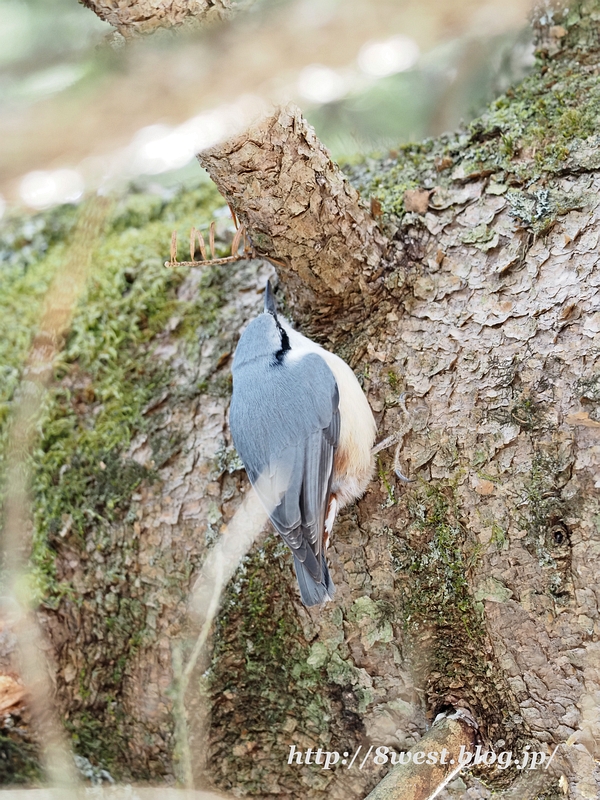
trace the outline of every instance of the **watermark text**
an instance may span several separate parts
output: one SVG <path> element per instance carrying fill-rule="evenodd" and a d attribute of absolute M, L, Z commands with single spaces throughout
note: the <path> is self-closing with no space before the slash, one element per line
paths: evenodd
<path fill-rule="evenodd" d="M 304 750 L 291 744 L 287 764 L 294 765 L 316 765 L 327 771 L 335 767 L 349 769 L 355 767 L 361 770 L 368 762 L 378 766 L 414 763 L 412 764 L 445 765 L 466 767 L 481 766 L 494 767 L 503 771 L 512 765 L 519 770 L 528 770 L 547 769 L 554 757 L 556 749 L 550 754 L 533 750 L 528 744 L 521 752 L 503 751 L 497 753 L 491 749 L 485 749 L 478 744 L 473 751 L 463 745 L 458 754 L 452 754 L 446 749 L 428 751 L 403 751 L 397 752 L 387 746 L 369 747 L 359 746 L 351 751 L 329 751 L 322 748 L 309 748 Z"/>

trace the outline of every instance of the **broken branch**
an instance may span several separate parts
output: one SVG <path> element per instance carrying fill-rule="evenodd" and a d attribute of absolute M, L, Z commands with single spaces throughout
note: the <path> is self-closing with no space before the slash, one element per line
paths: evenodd
<path fill-rule="evenodd" d="M 365 299 L 388 244 L 371 215 L 361 204 L 358 193 L 348 182 L 297 107 L 289 105 L 242 134 L 203 152 L 197 156 L 202 166 L 207 170 L 236 216 L 245 227 L 253 246 L 259 254 L 280 263 L 280 276 L 285 282 L 297 309 L 312 309 L 325 305 L 353 305 Z"/>
<path fill-rule="evenodd" d="M 438 721 L 410 751 L 411 757 L 406 764 L 401 764 L 392 769 L 364 800 L 432 800 L 460 772 L 462 765 L 458 762 L 461 748 L 472 752 L 475 742 L 477 726 L 471 715 L 461 709 L 453 714 Z M 426 755 L 422 763 L 415 763 L 413 758 L 417 753 Z M 428 757 L 429 753 L 439 756 L 434 764 Z"/>

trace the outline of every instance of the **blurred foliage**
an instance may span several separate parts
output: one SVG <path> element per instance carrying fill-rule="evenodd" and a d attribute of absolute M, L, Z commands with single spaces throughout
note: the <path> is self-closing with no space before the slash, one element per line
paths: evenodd
<path fill-rule="evenodd" d="M 56 270 L 62 262 L 65 252 L 64 240 L 73 226 L 76 214 L 75 206 L 64 206 L 39 215 L 11 217 L 3 221 L 0 230 L 0 467 L 3 461 L 1 455 L 10 400 L 19 381 L 21 367 L 31 340 L 31 333 L 38 320 L 43 297 Z"/>
<path fill-rule="evenodd" d="M 310 103 L 302 102 L 309 119 L 335 158 L 348 159 L 357 154 L 388 150 L 408 141 L 414 141 L 452 129 L 462 120 L 467 121 L 477 116 L 489 102 L 511 83 L 520 80 L 531 62 L 528 34 L 516 33 L 478 38 L 464 37 L 443 42 L 421 58 L 414 69 L 377 80 L 356 75 L 349 94 L 340 100 L 311 108 Z M 104 59 L 97 47 L 113 29 L 73 0 L 5 0 L 0 5 L 0 102 L 5 113 L 13 106 L 31 105 L 77 86 L 85 92 L 86 82 L 100 81 L 107 68 L 118 69 L 118 58 Z M 260 9 L 262 15 L 281 4 L 271 2 L 268 8 L 252 9 L 254 18 Z M 295 91 L 292 82 L 287 91 Z M 75 96 L 73 110 L 78 107 Z M 65 152 L 67 164 L 71 157 Z M 188 168 L 197 172 L 197 166 Z"/>
<path fill-rule="evenodd" d="M 481 39 L 457 39 L 440 45 L 420 60 L 414 69 L 374 81 L 341 100 L 308 111 L 307 116 L 335 158 L 347 160 L 359 155 L 397 148 L 400 144 L 438 135 L 478 116 L 495 97 L 523 78 L 533 62 L 530 30 Z"/>
<path fill-rule="evenodd" d="M 1 0 L 0 5 L 0 103 L 5 113 L 16 102 L 32 102 L 69 87 L 87 73 L 94 58 L 94 47 L 111 28 L 73 0 Z"/>
<path fill-rule="evenodd" d="M 41 771 L 35 745 L 28 740 L 22 727 L 16 730 L 0 731 L 0 786 L 13 785 L 34 785 L 41 779 Z"/>

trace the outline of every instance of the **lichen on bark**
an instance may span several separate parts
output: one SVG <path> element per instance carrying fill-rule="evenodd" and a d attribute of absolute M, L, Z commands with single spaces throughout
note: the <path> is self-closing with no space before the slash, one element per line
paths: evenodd
<path fill-rule="evenodd" d="M 356 368 L 377 417 L 380 435 L 402 431 L 402 466 L 417 483 L 397 482 L 389 453 L 380 454 L 378 475 L 361 502 L 339 515 L 330 552 L 337 593 L 335 602 L 315 612 L 299 606 L 288 556 L 271 538 L 258 544 L 230 585 L 216 630 L 208 693 L 213 711 L 210 778 L 217 785 L 252 795 L 360 797 L 384 775 L 371 764 L 356 773 L 287 765 L 286 747 L 386 745 L 399 749 L 416 744 L 441 706 L 465 704 L 477 715 L 483 738 L 502 749 L 526 741 L 535 748 L 561 746 L 555 760 L 576 798 L 594 796 L 599 722 L 597 712 L 599 505 L 597 488 L 599 407 L 598 200 L 597 4 L 587 3 L 546 25 L 536 67 L 528 78 L 462 131 L 345 170 L 366 203 L 372 195 L 382 204 L 379 224 L 392 243 L 368 297 L 370 313 L 334 314 L 319 308 L 318 337 Z M 103 363 L 86 366 L 74 349 L 78 341 L 104 342 L 127 331 L 108 364 L 116 386 L 127 384 L 127 445 L 117 456 L 147 469 L 127 503 L 119 499 L 122 487 L 106 481 L 114 500 L 53 539 L 51 580 L 72 585 L 42 611 L 55 654 L 58 687 L 80 751 L 120 775 L 173 777 L 171 642 L 190 643 L 193 631 L 183 625 L 189 584 L 207 549 L 237 508 L 246 483 L 232 452 L 226 424 L 229 360 L 241 327 L 260 309 L 260 292 L 272 268 L 259 261 L 166 277 L 159 268 L 176 214 L 178 227 L 199 222 L 196 206 L 217 201 L 190 194 L 171 205 L 138 196 L 128 199 L 125 219 L 110 233 L 124 263 L 114 264 L 113 295 L 91 289 L 91 305 L 69 342 L 73 359 L 57 379 L 56 418 L 72 420 L 64 435 L 94 436 L 92 420 L 110 411 L 110 395 L 100 402 L 93 387 Z M 131 369 L 132 346 L 136 361 L 161 363 L 166 375 L 146 398 Z M 99 446 L 83 477 L 87 502 L 109 466 Z M 67 487 L 73 463 L 56 462 L 44 498 Z M 465 776 L 473 797 L 489 798 L 483 779 L 499 787 L 502 775 Z M 137 281 L 148 280 L 133 307 L 134 325 L 120 316 Z M 89 319 L 104 295 L 112 299 L 93 324 Z M 116 747 L 125 733 L 132 746 L 126 757 Z M 98 718 L 112 736 L 99 737 Z M 115 627 L 97 624 L 108 613 Z M 555 791 L 541 785 L 540 798 Z"/>
<path fill-rule="evenodd" d="M 359 637 L 350 610 L 361 592 L 392 609 L 389 620 L 400 655 L 402 681 L 429 687 L 424 708 L 431 714 L 446 702 L 468 704 L 482 724 L 482 735 L 500 746 L 528 741 L 540 747 L 585 739 L 587 751 L 562 748 L 558 763 L 569 775 L 573 796 L 583 796 L 594 783 L 593 740 L 598 723 L 587 709 L 593 692 L 598 599 L 592 576 L 597 566 L 597 530 L 591 522 L 599 507 L 594 475 L 597 465 L 595 406 L 593 387 L 596 373 L 597 196 L 598 48 L 589 24 L 595 12 L 588 3 L 546 25 L 533 73 L 463 131 L 350 167 L 345 171 L 365 200 L 376 197 L 380 224 L 393 242 L 379 280 L 366 286 L 368 316 L 352 322 L 351 340 L 334 312 L 318 322 L 323 341 L 342 351 L 361 372 L 383 435 L 403 430 L 403 464 L 436 495 L 452 486 L 454 522 L 436 521 L 435 505 L 423 512 L 422 490 L 396 484 L 386 455 L 381 461 L 379 489 L 373 486 L 359 506 L 360 525 L 346 541 L 344 516 L 336 527 L 334 568 L 350 591 L 339 598 L 346 642 Z M 367 647 L 353 647 L 354 667 L 365 669 L 373 681 L 362 718 L 369 741 L 394 741 L 395 733 L 376 726 L 390 708 L 393 656 L 383 655 L 390 673 L 376 685 L 377 668 Z M 418 676 L 412 673 L 407 651 L 420 647 L 423 634 L 431 636 Z M 440 582 L 460 580 L 446 596 L 450 607 L 440 616 Z M 368 539 L 356 582 L 353 576 L 362 536 Z M 292 263 L 278 270 L 295 293 Z M 331 624 L 327 608 L 314 623 L 325 628 Z M 408 415 L 403 411 L 402 391 L 408 392 Z M 584 29 L 585 47 L 578 48 L 580 24 Z M 409 618 L 414 628 L 402 630 L 401 621 Z M 228 200 L 243 203 L 243 193 Z"/>

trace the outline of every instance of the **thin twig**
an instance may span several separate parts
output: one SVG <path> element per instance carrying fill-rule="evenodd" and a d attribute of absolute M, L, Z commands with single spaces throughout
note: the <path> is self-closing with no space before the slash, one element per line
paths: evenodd
<path fill-rule="evenodd" d="M 231 255 L 236 257 L 239 247 L 240 243 L 244 235 L 245 229 L 242 227 L 237 229 L 232 242 L 231 249 Z"/>
<path fill-rule="evenodd" d="M 187 266 L 193 267 L 202 266 L 217 265 L 226 263 L 230 263 L 242 260 L 243 256 L 228 256 L 226 257 L 213 259 L 202 261 L 185 261 L 172 263 L 168 261 L 164 262 L 164 266 L 169 268 Z"/>
<path fill-rule="evenodd" d="M 254 255 L 252 249 L 248 247 L 248 241 L 245 228 L 242 224 L 237 230 L 232 243 L 230 256 L 215 259 L 215 225 L 213 220 L 209 232 L 209 246 L 212 258 L 207 258 L 204 238 L 200 230 L 192 227 L 190 233 L 190 253 L 191 261 L 176 261 L 177 247 L 177 232 L 173 231 L 171 239 L 171 258 L 169 262 L 164 262 L 164 266 L 169 268 L 185 266 L 204 266 L 231 263 Z M 195 260 L 195 241 L 197 235 L 202 256 L 202 261 Z M 244 248 L 241 256 L 238 251 L 243 236 Z"/>
<path fill-rule="evenodd" d="M 197 232 L 198 236 L 200 251 L 201 251 L 202 259 L 205 263 L 207 260 L 207 253 L 205 243 L 205 241 L 202 233 L 199 229 Z"/>
<path fill-rule="evenodd" d="M 239 225 L 236 214 L 231 204 L 227 203 L 233 222 L 236 229 L 238 229 Z"/>
<path fill-rule="evenodd" d="M 211 261 L 215 256 L 215 222 L 213 219 L 210 224 L 209 231 L 209 246 L 211 257 Z"/>

